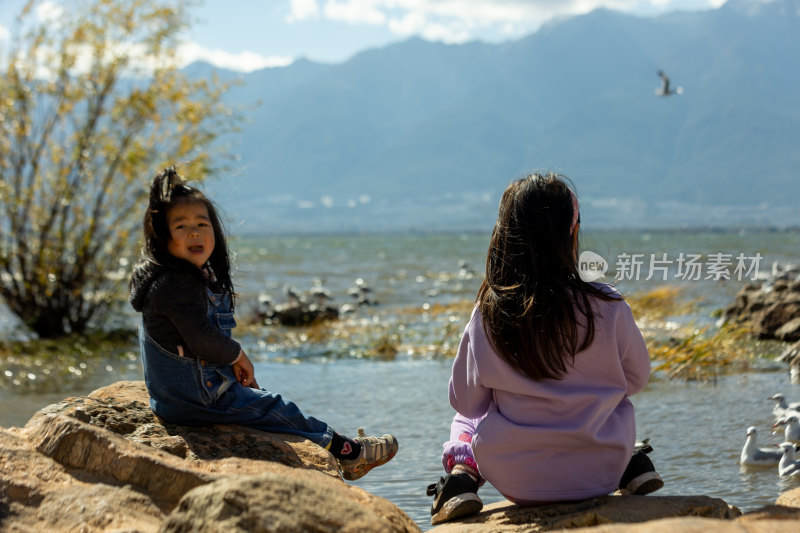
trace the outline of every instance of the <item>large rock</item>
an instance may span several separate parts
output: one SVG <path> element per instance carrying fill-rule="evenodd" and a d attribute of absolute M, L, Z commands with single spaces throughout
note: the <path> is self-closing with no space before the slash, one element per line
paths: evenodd
<path fill-rule="evenodd" d="M 315 533 L 404 531 L 412 528 L 394 510 L 392 504 L 368 493 L 362 493 L 363 498 L 356 498 L 344 483 L 314 475 L 301 475 L 288 480 L 270 472 L 259 476 L 231 476 L 197 488 L 186 494 L 164 524 L 162 531 L 175 533 L 244 531 L 251 532 L 293 531 Z"/>
<path fill-rule="evenodd" d="M 639 524 L 604 524 L 589 528 L 581 528 L 570 531 L 572 533 L 797 533 L 798 522 L 775 519 L 748 522 L 732 521 L 727 522 L 705 518 L 691 517 L 675 518 L 661 519 Z"/>
<path fill-rule="evenodd" d="M 71 471 L 52 459 L 36 451 L 31 443 L 16 433 L 0 428 L 0 530 L 25 532 L 42 531 L 58 532 L 67 531 L 157 531 L 165 517 L 163 508 L 150 497 L 131 486 L 122 486 L 97 482 L 93 479 L 83 477 L 81 472 Z"/>
<path fill-rule="evenodd" d="M 70 398 L 37 412 L 23 429 L 0 430 L 0 531 L 156 531 L 168 527 L 175 531 L 193 531 L 205 521 L 205 530 L 216 530 L 210 520 L 221 520 L 235 531 L 288 531 L 286 524 L 302 524 L 303 517 L 319 521 L 319 532 L 346 528 L 358 508 L 358 523 L 375 530 L 405 532 L 420 530 L 412 520 L 392 503 L 342 481 L 332 454 L 314 444 L 297 436 L 270 434 L 238 426 L 183 427 L 164 423 L 151 412 L 144 382 L 120 382 L 83 397 Z M 240 510 L 239 522 L 231 518 L 234 508 Z M 256 529 L 249 528 L 251 518 L 261 525 Z M 240 497 L 243 491 L 251 491 L 246 498 Z"/>
<path fill-rule="evenodd" d="M 596 526 L 601 524 L 643 522 L 669 517 L 688 516 L 698 516 L 728 520 L 742 514 L 739 510 L 730 506 L 722 500 L 703 496 L 652 496 L 616 495 L 576 502 L 531 506 L 519 506 L 507 501 L 500 502 L 486 506 L 478 515 L 457 522 L 440 525 L 432 529 L 437 533 L 498 532 L 508 533 L 546 531 Z"/>
<path fill-rule="evenodd" d="M 518 506 L 507 501 L 488 505 L 477 515 L 460 521 L 439 525 L 430 531 L 437 533 L 528 533 L 569 529 L 576 532 L 589 533 L 704 533 L 711 531 L 725 533 L 795 533 L 800 531 L 800 488 L 782 493 L 775 505 L 745 514 L 721 500 L 704 496 L 611 496 L 578 502 L 531 506 Z"/>
<path fill-rule="evenodd" d="M 800 279 L 791 278 L 748 284 L 743 287 L 736 296 L 734 302 L 724 311 L 724 317 L 727 322 L 751 326 L 754 333 L 758 338 L 775 338 L 780 340 L 792 342 L 800 340 Z"/>
<path fill-rule="evenodd" d="M 776 505 L 791 509 L 798 514 L 797 518 L 800 518 L 800 488 L 796 488 L 782 493 L 778 498 L 776 502 Z"/>

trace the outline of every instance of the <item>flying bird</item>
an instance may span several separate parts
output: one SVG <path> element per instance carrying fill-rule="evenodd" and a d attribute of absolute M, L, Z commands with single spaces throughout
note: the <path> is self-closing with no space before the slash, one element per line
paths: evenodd
<path fill-rule="evenodd" d="M 675 87 L 674 89 L 670 87 L 670 80 L 662 70 L 658 70 L 657 74 L 661 78 L 662 82 L 662 87 L 655 90 L 656 95 L 665 97 L 670 96 L 674 94 L 680 94 L 683 92 L 683 88 L 680 86 Z"/>

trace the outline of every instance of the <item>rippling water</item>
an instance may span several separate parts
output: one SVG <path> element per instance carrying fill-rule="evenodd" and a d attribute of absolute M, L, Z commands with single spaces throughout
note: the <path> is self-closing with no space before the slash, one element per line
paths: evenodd
<path fill-rule="evenodd" d="M 366 330 L 397 331 L 404 347 L 392 362 L 332 357 L 336 347 L 303 341 L 281 344 L 260 341 L 270 335 L 270 327 L 241 337 L 255 362 L 259 384 L 297 402 L 306 413 L 324 420 L 343 433 L 352 435 L 360 425 L 369 433 L 393 432 L 400 440 L 400 452 L 395 459 L 354 484 L 396 503 L 424 529 L 429 529 L 429 500 L 424 489 L 441 475 L 440 452 L 453 413 L 447 401 L 447 388 L 453 347 L 435 343 L 443 321 L 454 320 L 453 329 L 461 331 L 465 317 L 456 314 L 443 318 L 432 313 L 436 304 L 473 299 L 481 277 L 458 271 L 460 260 L 481 271 L 489 235 L 368 235 L 346 236 L 243 238 L 234 241 L 238 266 L 239 316 L 256 305 L 258 293 L 270 293 L 276 302 L 284 300 L 283 291 L 288 285 L 304 292 L 318 279 L 332 292 L 336 306 L 351 301 L 346 291 L 359 277 L 374 290 L 370 296 L 380 304 L 358 311 Z M 659 494 L 672 495 L 704 494 L 722 498 L 746 511 L 774 502 L 779 493 L 800 483 L 778 478 L 776 468 L 740 469 L 738 459 L 748 425 L 758 426 L 761 445 L 782 440 L 770 434 L 771 403 L 765 399 L 775 392 L 784 392 L 790 400 L 800 400 L 800 385 L 791 385 L 788 374 L 778 366 L 772 371 L 723 376 L 709 384 L 654 380 L 635 399 L 639 438 L 649 437 L 655 449 L 652 457 L 666 484 Z M 755 234 L 686 232 L 652 233 L 592 233 L 584 238 L 584 247 L 612 260 L 621 253 L 665 254 L 675 260 L 681 252 L 701 254 L 724 253 L 762 254 L 762 269 L 769 270 L 773 261 L 800 262 L 800 233 L 761 233 Z M 73 394 L 81 394 L 120 379 L 142 379 L 138 361 L 91 361 L 80 381 L 59 383 L 49 389 L 0 389 L 0 426 L 23 425 L 35 410 Z M 689 281 L 672 279 L 667 283 L 680 285 L 686 298 L 702 299 L 694 315 L 675 319 L 712 324 L 711 311 L 729 304 L 742 282 L 705 280 Z M 624 280 L 618 284 L 626 294 L 665 284 L 659 279 L 644 280 L 645 274 L 638 280 Z M 491 487 L 484 487 L 480 494 L 487 504 L 502 499 Z M 14 327 L 12 319 L 0 314 L 0 336 Z"/>

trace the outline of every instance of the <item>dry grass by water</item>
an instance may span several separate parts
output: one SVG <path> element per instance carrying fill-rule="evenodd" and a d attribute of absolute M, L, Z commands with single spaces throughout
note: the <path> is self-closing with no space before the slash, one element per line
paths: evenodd
<path fill-rule="evenodd" d="M 783 349 L 783 344 L 777 341 L 765 341 L 754 339 L 750 327 L 726 324 L 720 326 L 712 325 L 699 326 L 693 322 L 680 321 L 684 315 L 697 313 L 701 302 L 685 298 L 679 288 L 672 286 L 664 286 L 645 293 L 633 294 L 628 300 L 641 327 L 654 365 L 655 377 L 663 376 L 672 379 L 708 381 L 722 374 L 746 371 L 776 356 Z"/>

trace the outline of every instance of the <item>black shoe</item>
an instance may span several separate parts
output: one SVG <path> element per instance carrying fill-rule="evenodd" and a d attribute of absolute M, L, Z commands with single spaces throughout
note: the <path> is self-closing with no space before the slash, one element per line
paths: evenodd
<path fill-rule="evenodd" d="M 429 485 L 427 489 L 427 496 L 434 496 L 434 501 L 431 510 L 431 524 L 435 525 L 442 522 L 476 514 L 482 509 L 483 504 L 477 493 L 479 485 L 478 481 L 473 480 L 469 474 L 463 473 L 461 474 L 449 474 L 441 478 L 438 483 Z"/>
<path fill-rule="evenodd" d="M 636 450 L 633 455 L 624 473 L 620 482 L 619 488 L 631 494 L 644 495 L 651 493 L 663 487 L 664 483 L 660 475 L 656 472 L 653 464 L 649 458 L 643 450 Z"/>

